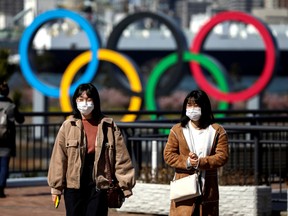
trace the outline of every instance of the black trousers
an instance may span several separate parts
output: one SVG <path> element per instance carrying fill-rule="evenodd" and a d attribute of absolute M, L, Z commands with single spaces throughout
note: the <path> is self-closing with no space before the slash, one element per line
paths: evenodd
<path fill-rule="evenodd" d="M 85 156 L 85 163 L 82 176 L 81 175 L 80 189 L 74 189 L 68 188 L 64 190 L 64 196 L 66 211 L 66 216 L 108 216 L 107 191 L 105 190 L 97 190 L 92 178 L 92 174 L 94 162 L 94 154 L 90 154 Z"/>

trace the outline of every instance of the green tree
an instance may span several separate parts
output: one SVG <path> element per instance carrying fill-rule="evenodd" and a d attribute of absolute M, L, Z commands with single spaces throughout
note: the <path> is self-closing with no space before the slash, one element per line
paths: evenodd
<path fill-rule="evenodd" d="M 8 81 L 10 77 L 11 77 L 15 70 L 16 65 L 12 64 L 10 64 L 8 60 L 10 53 L 11 52 L 7 49 L 0 49 L 0 81 Z"/>
<path fill-rule="evenodd" d="M 13 64 L 10 64 L 8 60 L 10 54 L 10 50 L 6 49 L 0 49 L 0 82 L 6 81 L 7 83 L 9 79 L 13 74 L 14 73 L 17 66 Z M 12 98 L 15 104 L 19 107 L 20 107 L 20 103 L 22 95 L 21 91 L 16 90 L 16 91 L 13 92 Z"/>

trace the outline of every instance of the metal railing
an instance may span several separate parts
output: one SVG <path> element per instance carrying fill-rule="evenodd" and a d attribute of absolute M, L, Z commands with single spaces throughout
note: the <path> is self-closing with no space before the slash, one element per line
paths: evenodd
<path fill-rule="evenodd" d="M 278 117 L 266 117 L 262 115 L 255 115 L 246 117 L 246 112 L 243 117 L 228 117 L 216 119 L 226 128 L 229 138 L 230 156 L 229 161 L 223 168 L 219 170 L 219 177 L 220 184 L 227 185 L 269 185 L 277 183 L 277 187 L 281 189 L 288 178 L 287 170 L 288 158 L 288 126 L 286 126 L 286 121 L 287 116 L 277 114 Z M 173 176 L 173 170 L 166 165 L 163 159 L 163 152 L 170 129 L 175 122 L 174 120 L 162 120 L 153 121 L 138 121 L 129 123 L 117 122 L 117 125 L 120 127 L 127 142 L 127 146 L 133 160 L 136 170 L 136 176 L 138 180 L 142 180 L 148 182 L 168 183 Z M 26 115 L 26 124 L 16 126 L 17 134 L 17 156 L 11 160 L 10 169 L 11 173 L 11 177 L 40 176 L 45 176 L 48 170 L 50 157 L 55 138 L 62 122 L 68 114 L 58 113 L 56 118 L 58 122 L 52 123 L 48 120 L 41 124 L 30 123 L 29 118 L 37 116 L 51 117 L 52 114 L 31 113 Z M 152 114 L 147 111 L 146 115 Z"/>
<path fill-rule="evenodd" d="M 288 176 L 287 172 L 288 156 L 288 140 L 288 127 L 254 126 L 223 125 L 228 133 L 229 141 L 230 155 L 228 163 L 221 169 L 220 178 L 222 184 L 245 185 L 262 185 L 260 184 L 270 185 L 275 182 L 284 183 Z M 127 144 L 134 159 L 137 166 L 137 176 L 141 177 L 142 166 L 152 168 L 153 158 L 153 145 L 157 144 L 157 148 L 154 147 L 154 151 L 157 151 L 157 169 L 161 168 L 168 169 L 164 162 L 162 153 L 166 143 L 167 137 L 167 129 L 171 128 L 173 124 L 163 123 L 136 123 L 132 124 L 122 123 L 118 124 L 127 138 Z"/>

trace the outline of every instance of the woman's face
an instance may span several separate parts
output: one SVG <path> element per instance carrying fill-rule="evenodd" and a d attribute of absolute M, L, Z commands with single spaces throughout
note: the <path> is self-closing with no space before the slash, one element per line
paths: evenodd
<path fill-rule="evenodd" d="M 195 102 L 194 98 L 189 98 L 187 102 L 186 109 L 186 116 L 189 117 L 192 122 L 198 122 L 201 117 L 201 109 L 199 105 Z"/>
<path fill-rule="evenodd" d="M 88 97 L 86 91 L 85 91 L 76 99 L 77 107 L 77 108 L 80 112 L 82 116 L 86 118 L 90 118 L 92 116 L 92 112 L 94 108 L 94 106 L 93 99 Z"/>

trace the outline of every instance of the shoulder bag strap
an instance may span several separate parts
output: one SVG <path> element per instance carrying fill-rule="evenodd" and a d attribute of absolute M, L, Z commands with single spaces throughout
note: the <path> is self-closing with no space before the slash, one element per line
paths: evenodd
<path fill-rule="evenodd" d="M 107 163 L 107 176 L 109 183 L 110 186 L 114 185 L 113 184 L 112 176 L 111 167 L 109 156 L 109 147 L 110 146 L 106 145 L 105 155 L 105 159 Z"/>
<path fill-rule="evenodd" d="M 109 153 L 109 148 L 111 148 L 111 146 L 107 145 L 109 144 L 106 144 L 105 155 L 105 159 L 107 162 L 107 176 L 109 183 L 110 186 L 113 186 L 114 185 L 113 178 L 114 174 L 112 172 L 112 167 L 110 162 Z M 110 125 L 106 127 L 111 127 L 112 131 L 112 133 L 114 133 L 114 127 L 113 122 L 112 124 L 108 124 Z M 113 134 L 113 139 L 114 144 L 115 146 L 115 139 Z M 113 147 L 113 149 L 114 148 L 116 147 Z"/>

